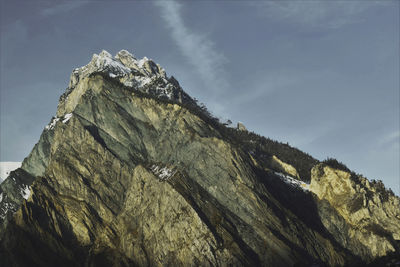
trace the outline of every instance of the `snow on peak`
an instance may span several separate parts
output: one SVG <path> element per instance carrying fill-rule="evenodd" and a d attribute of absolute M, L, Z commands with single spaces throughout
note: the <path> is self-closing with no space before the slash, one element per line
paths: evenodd
<path fill-rule="evenodd" d="M 130 73 L 131 72 L 130 68 L 129 68 L 125 66 L 120 62 L 113 58 L 111 54 L 104 50 L 98 55 L 96 54 L 93 55 L 92 62 L 94 62 L 95 68 L 96 71 L 100 71 L 111 72 L 118 75 L 125 75 Z"/>
<path fill-rule="evenodd" d="M 67 101 L 69 95 L 80 81 L 93 73 L 100 72 L 104 73 L 113 79 L 116 79 L 123 84 L 128 87 L 161 97 L 164 97 L 169 99 L 182 100 L 181 89 L 179 84 L 175 83 L 173 78 L 168 78 L 164 69 L 147 57 L 143 57 L 142 59 L 138 59 L 132 54 L 126 50 L 119 51 L 114 57 L 108 52 L 104 50 L 98 54 L 94 54 L 91 61 L 87 65 L 74 69 L 71 75 L 69 86 L 63 96 L 63 101 Z M 45 129 L 53 129 L 57 121 L 53 121 Z"/>
<path fill-rule="evenodd" d="M 56 124 L 60 119 L 61 118 L 53 117 L 50 123 L 47 125 L 45 127 L 46 130 L 50 130 L 54 129 L 54 128 Z"/>
<path fill-rule="evenodd" d="M 148 61 L 150 60 L 145 56 L 146 57 L 141 58 L 143 59 L 138 60 L 138 64 L 139 68 L 143 68 L 143 65 Z"/>
<path fill-rule="evenodd" d="M 123 49 L 124 50 L 120 50 L 116 55 L 115 58 L 120 59 L 122 57 L 129 57 L 135 59 L 136 59 L 136 57 L 128 51 Z"/>
<path fill-rule="evenodd" d="M 47 125 L 45 127 L 46 130 L 53 130 L 55 127 L 57 123 L 57 122 L 61 120 L 61 122 L 65 124 L 66 123 L 70 120 L 73 115 L 72 113 L 68 113 L 63 116 L 59 117 L 53 117 L 50 123 Z"/>
<path fill-rule="evenodd" d="M 72 113 L 68 113 L 64 115 L 64 120 L 63 118 L 62 123 L 64 123 L 68 122 L 71 117 L 72 117 Z"/>
<path fill-rule="evenodd" d="M 112 55 L 108 52 L 106 50 L 102 50 L 100 54 L 98 55 L 101 57 L 105 57 L 112 58 Z"/>
<path fill-rule="evenodd" d="M 139 76 L 145 76 L 151 78 L 156 78 L 159 76 L 166 78 L 165 72 L 162 68 L 157 66 L 154 62 L 146 57 L 139 60 L 137 60 L 135 56 L 126 50 L 120 50 L 114 58 L 108 51 L 103 50 L 98 55 L 94 54 L 91 61 L 86 65 L 82 67 L 74 69 L 72 74 L 70 86 L 71 88 L 75 87 L 76 83 L 83 78 L 88 76 L 92 73 L 97 72 L 103 72 L 108 73 L 111 78 L 124 78 L 122 82 L 131 82 L 137 78 Z M 135 70 L 135 75 L 130 75 L 134 72 Z M 140 73 L 140 75 L 136 74 Z"/>

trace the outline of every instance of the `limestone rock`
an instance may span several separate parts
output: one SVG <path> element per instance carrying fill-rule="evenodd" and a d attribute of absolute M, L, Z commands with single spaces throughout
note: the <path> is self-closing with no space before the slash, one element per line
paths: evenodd
<path fill-rule="evenodd" d="M 271 159 L 271 163 L 270 163 L 272 168 L 277 170 L 278 171 L 285 173 L 293 177 L 300 179 L 300 177 L 296 169 L 291 165 L 284 162 L 280 160 L 277 156 L 273 155 Z"/>
<path fill-rule="evenodd" d="M 162 68 L 148 59 L 138 60 L 127 51 L 120 51 L 115 58 L 106 52 L 95 55 L 89 64 L 73 72 L 69 87 L 61 98 L 56 115 L 45 128 L 38 143 L 19 169 L 1 185 L 0 213 L 5 215 L 0 228 L 0 262 L 6 266 L 234 266 L 309 266 L 317 264 L 331 266 L 351 266 L 368 263 L 390 253 L 398 253 L 399 214 L 398 197 L 382 195 L 382 190 L 360 178 L 354 183 L 349 173 L 339 171 L 320 164 L 312 168 L 310 190 L 288 184 L 275 173 L 278 168 L 296 184 L 308 169 L 301 169 L 302 163 L 314 164 L 315 160 L 283 144 L 269 143 L 263 138 L 254 139 L 250 132 L 228 128 L 208 117 L 182 89 L 173 77 L 168 78 Z M 274 146 L 277 156 L 265 152 L 270 144 Z"/>
<path fill-rule="evenodd" d="M 368 259 L 384 256 L 388 254 L 399 250 L 400 238 L 400 206 L 398 197 L 385 191 L 377 192 L 375 188 L 365 178 L 352 174 L 348 172 L 336 169 L 321 164 L 314 167 L 312 171 L 312 177 L 310 188 L 318 197 L 318 209 L 325 227 L 330 231 L 338 242 L 345 246 L 355 254 Z M 327 217 L 327 206 L 337 212 L 337 216 L 333 217 Z"/>
<path fill-rule="evenodd" d="M 237 129 L 241 131 L 247 131 L 247 129 L 243 123 L 239 122 L 237 124 Z"/>

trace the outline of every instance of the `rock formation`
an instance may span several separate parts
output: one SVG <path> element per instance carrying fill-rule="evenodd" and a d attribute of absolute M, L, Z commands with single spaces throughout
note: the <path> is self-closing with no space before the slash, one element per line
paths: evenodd
<path fill-rule="evenodd" d="M 314 264 L 330 266 L 363 266 L 386 257 L 396 258 L 399 254 L 400 210 L 398 197 L 362 177 L 329 166 L 294 148 L 259 136 L 250 132 L 227 127 L 216 120 L 185 93 L 174 78 L 167 76 L 165 70 L 147 58 L 139 60 L 124 49 L 114 57 L 104 51 L 94 56 L 89 64 L 73 71 L 68 88 L 60 98 L 57 114 L 44 129 L 39 141 L 22 164 L 21 168 L 14 171 L 0 187 L 0 262 L 5 266 L 268 266 L 310 266 Z"/>
<path fill-rule="evenodd" d="M 237 129 L 243 131 L 247 131 L 247 129 L 243 123 L 239 122 L 237 124 Z"/>

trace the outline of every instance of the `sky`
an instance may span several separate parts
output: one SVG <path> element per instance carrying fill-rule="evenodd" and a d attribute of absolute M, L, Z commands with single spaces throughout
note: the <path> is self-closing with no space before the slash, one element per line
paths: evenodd
<path fill-rule="evenodd" d="M 55 114 L 59 97 L 66 89 L 72 69 L 88 64 L 93 54 L 104 49 L 114 54 L 124 48 L 139 58 L 147 56 L 165 68 L 168 75 L 173 75 L 189 94 L 205 104 L 215 116 L 235 122 L 242 121 L 249 130 L 296 147 L 321 160 L 332 157 L 344 163 L 351 169 L 371 179 L 380 179 L 398 195 L 400 194 L 400 151 L 399 40 L 399 1 L 328 1 L 149 1 L 43 1 L 1 0 L 0 81 L 0 161 L 22 161 L 30 152 L 46 125 Z"/>

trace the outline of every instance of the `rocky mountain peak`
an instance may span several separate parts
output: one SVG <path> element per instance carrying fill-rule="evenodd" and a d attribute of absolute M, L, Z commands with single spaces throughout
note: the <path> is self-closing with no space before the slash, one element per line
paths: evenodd
<path fill-rule="evenodd" d="M 12 172 L 0 186 L 0 266 L 193 266 L 365 266 L 379 261 L 390 262 L 400 256 L 400 227 L 399 198 L 386 190 L 382 183 L 374 183 L 351 172 L 348 168 L 333 160 L 319 161 L 307 154 L 286 144 L 263 137 L 245 129 L 244 125 L 234 128 L 222 123 L 184 92 L 175 78 L 167 76 L 161 67 L 146 57 L 140 59 L 123 49 L 114 57 L 106 50 L 94 55 L 88 64 L 73 71 L 69 86 L 60 99 L 57 114 L 44 129 L 38 142 L 19 168 Z"/>
<path fill-rule="evenodd" d="M 136 57 L 132 54 L 126 50 L 121 50 L 116 54 L 115 58 L 119 60 L 121 63 L 130 68 L 134 68 L 137 67 L 137 61 L 138 61 Z"/>
<path fill-rule="evenodd" d="M 111 79 L 116 79 L 124 85 L 149 94 L 168 99 L 180 102 L 184 100 L 189 101 L 192 99 L 185 93 L 173 77 L 168 77 L 164 69 L 152 60 L 145 57 L 138 59 L 132 54 L 126 50 L 120 50 L 114 58 L 109 52 L 103 50 L 98 54 L 94 54 L 90 62 L 86 65 L 73 70 L 68 87 L 60 100 L 60 102 L 66 99 L 68 95 L 72 92 L 79 82 L 84 79 L 95 73 L 100 73 L 108 75 Z"/>

